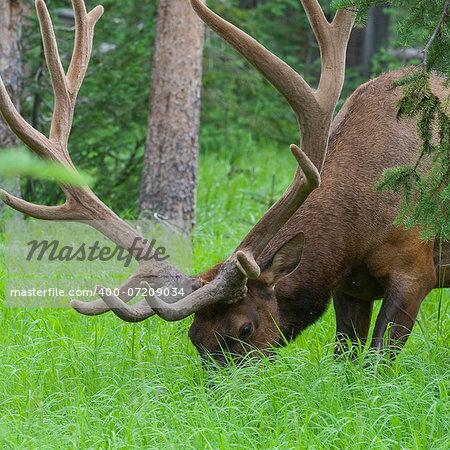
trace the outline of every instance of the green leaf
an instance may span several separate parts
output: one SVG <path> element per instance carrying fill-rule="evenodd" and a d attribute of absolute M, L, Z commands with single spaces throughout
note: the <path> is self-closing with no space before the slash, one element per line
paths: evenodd
<path fill-rule="evenodd" d="M 61 184 L 77 187 L 83 187 L 87 185 L 91 182 L 90 177 L 75 170 L 65 167 L 59 163 L 47 160 L 37 159 L 24 150 L 19 148 L 7 150 L 0 152 L 0 174 L 4 176 L 23 177 L 31 177 L 46 180 L 50 180 L 55 181 Z"/>

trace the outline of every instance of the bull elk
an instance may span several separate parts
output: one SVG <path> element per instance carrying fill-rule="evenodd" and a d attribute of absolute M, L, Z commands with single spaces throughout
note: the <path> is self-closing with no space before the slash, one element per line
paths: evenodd
<path fill-rule="evenodd" d="M 179 320 L 196 313 L 189 332 L 190 338 L 202 355 L 211 355 L 220 363 L 225 362 L 227 352 L 242 356 L 255 347 L 262 354 L 294 337 L 321 316 L 333 296 L 337 322 L 337 342 L 364 342 L 367 337 L 374 299 L 384 298 L 376 322 L 371 345 L 381 349 L 386 332 L 391 342 L 403 344 L 411 331 L 422 300 L 429 291 L 438 286 L 449 286 L 450 276 L 442 269 L 449 261 L 450 247 L 446 244 L 439 250 L 437 243 L 422 244 L 417 231 L 393 227 L 399 200 L 391 194 L 374 192 L 373 188 L 384 168 L 411 163 L 416 157 L 420 144 L 413 121 L 397 121 L 395 106 L 398 94 L 392 83 L 400 73 L 389 74 L 362 85 L 347 101 L 332 124 L 332 118 L 344 81 L 346 48 L 355 12 L 339 10 L 329 24 L 317 0 L 301 0 L 320 47 L 322 69 L 317 90 L 312 89 L 299 74 L 249 36 L 215 14 L 199 0 L 190 1 L 200 18 L 258 69 L 285 97 L 298 118 L 303 151 L 294 144 L 290 147 L 298 166 L 292 182 L 284 194 L 264 215 L 245 237 L 230 257 L 199 277 L 189 277 L 168 262 L 143 259 L 138 255 L 154 251 L 149 243 L 98 199 L 90 189 L 60 185 L 67 198 L 63 205 L 50 207 L 34 205 L 0 190 L 3 201 L 15 209 L 36 218 L 47 220 L 69 220 L 89 223 L 118 245 L 129 251 L 139 264 L 137 271 L 119 287 L 119 297 L 99 289 L 100 299 L 88 303 L 72 300 L 72 307 L 84 315 L 98 315 L 111 310 L 124 321 L 135 322 L 157 315 L 168 321 Z M 20 116 L 0 82 L 0 110 L 13 131 L 37 155 L 74 169 L 67 147 L 76 97 L 84 76 L 91 53 L 94 26 L 104 10 L 100 5 L 87 14 L 83 0 L 72 0 L 76 22 L 76 37 L 72 60 L 66 75 L 61 64 L 51 21 L 44 0 L 37 0 L 36 4 L 47 62 L 55 94 L 55 103 L 50 133 L 48 138 L 32 127 Z M 151 282 L 157 286 L 188 286 L 192 292 L 174 303 L 150 294 L 130 307 L 131 291 Z M 432 78 L 433 89 L 441 98 L 446 96 L 438 78 Z M 136 251 L 136 239 L 143 245 Z"/>

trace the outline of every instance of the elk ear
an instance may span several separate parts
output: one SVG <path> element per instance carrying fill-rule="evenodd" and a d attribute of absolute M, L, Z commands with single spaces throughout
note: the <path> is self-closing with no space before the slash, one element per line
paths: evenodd
<path fill-rule="evenodd" d="M 304 234 L 301 232 L 285 243 L 268 258 L 261 263 L 261 273 L 259 280 L 270 286 L 272 286 L 282 278 L 290 274 L 298 265 L 302 256 L 304 241 Z"/>

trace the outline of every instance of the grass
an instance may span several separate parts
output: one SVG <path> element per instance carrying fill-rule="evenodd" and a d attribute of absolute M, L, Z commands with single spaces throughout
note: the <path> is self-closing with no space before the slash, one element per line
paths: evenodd
<path fill-rule="evenodd" d="M 128 324 L 111 315 L 89 318 L 61 309 L 1 309 L 0 448 L 118 448 L 189 448 L 238 449 L 243 448 L 430 449 L 450 448 L 450 350 L 450 296 L 448 291 L 434 291 L 425 300 L 415 329 L 404 350 L 392 365 L 366 370 L 363 357 L 357 364 L 333 361 L 334 321 L 332 308 L 291 345 L 279 351 L 275 363 L 264 361 L 254 365 L 204 374 L 197 354 L 186 335 L 191 319 L 176 323 L 166 323 L 156 318 L 134 325 Z M 293 162 L 287 149 L 278 154 L 249 143 L 243 154 L 225 149 L 202 156 L 199 174 L 197 233 L 194 249 L 195 270 L 201 271 L 228 255 L 273 198 L 277 197 L 290 180 Z M 4 292 L 4 275 L 0 272 L 0 298 Z"/>

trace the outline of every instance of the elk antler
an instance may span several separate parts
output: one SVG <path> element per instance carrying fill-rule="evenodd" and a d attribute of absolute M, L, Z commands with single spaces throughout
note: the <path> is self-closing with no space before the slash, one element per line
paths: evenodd
<path fill-rule="evenodd" d="M 303 148 L 315 166 L 321 171 L 327 148 L 329 130 L 335 107 L 341 92 L 345 74 L 345 57 L 347 45 L 354 19 L 354 12 L 346 10 L 340 10 L 336 12 L 335 17 L 332 23 L 328 22 L 317 0 L 301 0 L 320 48 L 322 67 L 318 90 L 314 91 L 297 72 L 243 31 L 223 19 L 212 11 L 200 0 L 190 0 L 193 8 L 202 20 L 220 36 L 231 45 L 249 61 L 286 99 L 296 114 L 298 119 Z"/>
<path fill-rule="evenodd" d="M 284 194 L 264 215 L 247 235 L 235 251 L 222 265 L 218 274 L 213 281 L 174 304 L 168 304 L 156 296 L 146 296 L 145 299 L 156 314 L 168 321 L 179 320 L 186 317 L 207 305 L 221 301 L 236 301 L 242 298 L 246 291 L 245 285 L 248 278 L 257 278 L 261 272 L 256 260 L 276 233 L 304 201 L 312 190 L 320 185 L 320 175 L 316 168 L 305 154 L 295 145 L 291 145 L 291 150 L 299 165 L 292 182 Z M 144 281 L 143 286 L 149 288 Z"/>
<path fill-rule="evenodd" d="M 83 0 L 73 0 L 76 32 L 74 49 L 67 76 L 64 72 L 60 59 L 50 16 L 43 0 L 36 0 L 36 8 L 40 23 L 45 55 L 55 95 L 54 109 L 49 138 L 45 136 L 28 124 L 20 115 L 11 101 L 0 77 L 0 111 L 14 133 L 32 150 L 40 157 L 57 162 L 75 171 L 67 146 L 71 128 L 76 98 L 86 72 L 92 49 L 94 26 L 103 13 L 103 6 L 98 6 L 87 14 Z M 141 281 L 150 278 L 156 282 L 160 281 L 167 285 L 191 284 L 191 279 L 166 261 L 143 260 L 138 255 L 151 255 L 153 250 L 147 240 L 120 218 L 102 202 L 87 187 L 79 188 L 60 185 L 66 196 L 65 204 L 58 206 L 45 206 L 33 204 L 11 195 L 0 189 L 0 196 L 5 203 L 18 211 L 43 220 L 70 220 L 88 223 L 121 247 L 129 251 L 139 263 L 139 268 L 121 287 L 121 291 L 125 292 L 124 300 L 128 301 L 133 296 L 128 296 L 128 288 L 138 288 Z M 90 303 L 72 301 L 72 306 L 80 312 L 89 315 L 102 314 L 110 309 L 101 299 Z M 153 314 L 144 300 L 140 305 L 135 305 L 134 320 L 142 320 Z"/>
<path fill-rule="evenodd" d="M 332 23 L 327 21 L 317 0 L 301 0 L 320 47 L 322 62 L 322 69 L 318 90 L 314 91 L 297 72 L 244 32 L 215 14 L 200 0 L 191 0 L 192 7 L 204 22 L 239 52 L 261 72 L 280 92 L 287 100 L 296 114 L 298 119 L 304 152 L 294 145 L 290 147 L 299 165 L 291 185 L 283 195 L 264 215 L 246 236 L 233 253 L 222 265 L 216 278 L 210 283 L 174 304 L 168 304 L 155 296 L 146 296 L 145 299 L 153 311 L 166 320 L 179 320 L 197 311 L 204 306 L 220 301 L 236 301 L 245 294 L 247 278 L 258 278 L 260 270 L 256 260 L 274 236 L 320 183 L 320 172 L 325 158 L 333 113 L 341 92 L 344 79 L 346 49 L 355 14 L 350 11 L 338 11 Z M 119 299 L 104 299 L 113 308 L 119 309 Z M 128 307 L 130 314 L 134 307 Z"/>
<path fill-rule="evenodd" d="M 142 320 L 156 313 L 167 320 L 179 320 L 209 304 L 221 301 L 236 301 L 245 295 L 247 278 L 255 278 L 260 274 L 256 260 L 273 237 L 320 183 L 319 173 L 326 154 L 331 119 L 342 88 L 345 64 L 345 52 L 354 16 L 351 11 L 338 11 L 332 23 L 328 23 L 317 0 L 301 0 L 320 46 L 322 69 L 318 90 L 314 92 L 298 73 L 246 34 L 215 14 L 199 0 L 191 0 L 191 4 L 201 19 L 232 45 L 258 69 L 283 95 L 292 107 L 298 118 L 304 152 L 294 145 L 290 147 L 299 165 L 291 184 L 285 193 L 266 213 L 247 235 L 228 259 L 222 264 L 218 274 L 213 281 L 174 304 L 169 304 L 155 296 L 149 295 L 134 306 L 126 305 L 133 296 L 102 295 L 102 300 L 86 303 L 72 301 L 71 305 L 79 312 L 89 315 L 102 314 L 110 309 L 121 318 L 132 322 Z M 25 122 L 13 106 L 2 83 L 0 83 L 0 110 L 17 136 L 40 156 L 57 161 L 65 166 L 73 168 L 67 149 L 67 144 L 76 96 L 85 73 L 91 50 L 94 25 L 103 11 L 100 6 L 87 14 L 82 0 L 73 0 L 76 22 L 76 41 L 73 57 L 67 76 L 63 73 L 49 16 L 43 0 L 37 0 L 36 4 L 41 25 L 46 58 L 55 92 L 55 109 L 49 139 L 44 136 Z M 8 205 L 34 217 L 45 219 L 87 221 L 117 244 L 128 250 L 140 263 L 138 270 L 121 286 L 121 290 L 128 292 L 128 287 L 138 287 L 141 281 L 151 277 L 154 281 L 163 280 L 169 285 L 177 280 L 189 283 L 196 283 L 166 261 L 152 262 L 139 260 L 138 255 L 133 253 L 133 243 L 137 237 L 151 251 L 150 244 L 102 203 L 88 188 L 75 188 L 62 185 L 67 199 L 64 205 L 54 207 L 36 206 L 0 191 L 1 196 Z"/>

